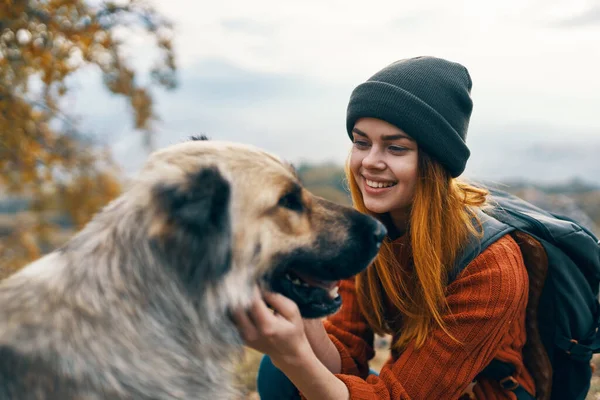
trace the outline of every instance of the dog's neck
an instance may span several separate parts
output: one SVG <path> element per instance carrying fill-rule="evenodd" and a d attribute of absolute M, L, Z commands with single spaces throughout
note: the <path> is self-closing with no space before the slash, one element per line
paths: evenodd
<path fill-rule="evenodd" d="M 23 350 L 34 353 L 37 346 L 43 348 L 54 347 L 54 343 L 69 343 L 69 348 L 55 347 L 56 354 L 68 354 L 69 366 L 60 364 L 53 366 L 69 374 L 80 374 L 96 381 L 99 386 L 112 380 L 126 386 L 128 381 L 145 383 L 139 390 L 169 390 L 181 394 L 181 389 L 175 383 L 184 379 L 188 388 L 193 387 L 207 394 L 208 387 L 222 387 L 222 382 L 229 381 L 231 360 L 238 358 L 242 347 L 238 333 L 226 312 L 214 310 L 215 300 L 208 292 L 192 298 L 171 273 L 159 264 L 147 241 L 130 237 L 124 240 L 116 229 L 103 229 L 99 223 L 85 228 L 65 246 L 23 269 L 3 285 L 0 297 L 9 319 L 11 306 L 36 329 L 29 342 L 23 344 Z M 157 374 L 146 373 L 149 368 L 161 370 L 162 382 L 146 382 L 149 377 Z M 4 331 L 0 337 L 12 334 L 23 335 L 20 331 L 10 332 Z M 36 290 L 19 290 L 27 286 L 35 285 Z M 224 398 L 223 394 L 214 393 L 214 399 Z M 130 365 L 136 363 L 136 368 L 121 367 Z M 126 378 L 135 373 L 135 378 Z"/>

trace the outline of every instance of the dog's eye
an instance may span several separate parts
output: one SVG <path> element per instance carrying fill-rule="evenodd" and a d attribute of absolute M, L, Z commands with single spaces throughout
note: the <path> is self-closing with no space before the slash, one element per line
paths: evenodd
<path fill-rule="evenodd" d="M 302 211 L 304 207 L 298 192 L 290 192 L 279 199 L 278 205 L 281 207 L 286 208 L 293 211 L 300 212 Z"/>

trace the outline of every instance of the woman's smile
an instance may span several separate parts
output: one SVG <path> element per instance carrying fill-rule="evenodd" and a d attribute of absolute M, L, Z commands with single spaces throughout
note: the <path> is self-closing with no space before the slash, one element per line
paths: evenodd
<path fill-rule="evenodd" d="M 395 186 L 397 185 L 397 181 L 384 180 L 378 179 L 367 179 L 364 175 L 362 181 L 364 193 L 370 195 L 374 196 L 383 195 L 388 193 L 392 191 Z"/>

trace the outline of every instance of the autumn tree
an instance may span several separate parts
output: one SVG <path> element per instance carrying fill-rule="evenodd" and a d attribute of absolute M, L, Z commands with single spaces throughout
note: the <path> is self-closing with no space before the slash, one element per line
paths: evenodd
<path fill-rule="evenodd" d="M 24 195 L 31 200 L 27 221 L 19 221 L 11 235 L 0 236 L 0 276 L 38 256 L 45 246 L 51 246 L 56 232 L 56 215 L 67 216 L 74 227 L 79 229 L 103 205 L 119 193 L 121 184 L 109 152 L 79 128 L 75 117 L 64 105 L 64 96 L 75 91 L 69 84 L 69 78 L 82 68 L 91 68 L 97 71 L 107 90 L 128 102 L 133 127 L 143 135 L 147 146 L 151 147 L 153 121 L 156 117 L 153 107 L 152 86 L 171 89 L 176 86 L 171 24 L 148 3 L 140 0 L 109 2 L 74 0 L 0 0 L 0 193 Z M 134 34 L 143 34 L 153 39 L 158 56 L 146 84 L 142 84 L 125 49 L 126 42 L 122 39 Z"/>

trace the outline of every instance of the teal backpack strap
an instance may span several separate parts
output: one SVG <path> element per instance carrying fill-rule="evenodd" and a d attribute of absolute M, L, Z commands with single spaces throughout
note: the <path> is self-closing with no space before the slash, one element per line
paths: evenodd
<path fill-rule="evenodd" d="M 490 216 L 477 208 L 476 214 L 481 224 L 483 231 L 483 236 L 479 237 L 472 235 L 457 259 L 454 268 L 449 274 L 448 283 L 453 282 L 464 269 L 482 252 L 489 246 L 505 235 L 516 229 Z M 493 360 L 478 376 L 496 380 L 505 389 L 513 392 L 518 400 L 532 400 L 535 398 L 515 381 L 512 376 L 515 369 L 511 364 L 502 362 L 497 360 Z M 478 228 L 477 222 L 474 219 L 473 224 Z"/>
<path fill-rule="evenodd" d="M 495 219 L 479 209 L 475 210 L 483 229 L 483 237 L 471 236 L 466 245 L 455 262 L 454 267 L 450 272 L 448 278 L 448 284 L 454 281 L 463 270 L 482 252 L 490 245 L 508 233 L 514 231 L 514 228 Z M 479 228 L 475 220 L 472 223 Z"/>

